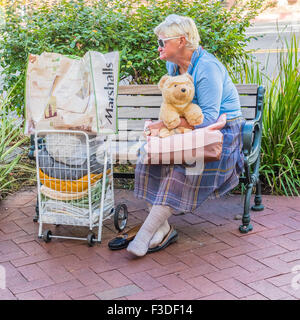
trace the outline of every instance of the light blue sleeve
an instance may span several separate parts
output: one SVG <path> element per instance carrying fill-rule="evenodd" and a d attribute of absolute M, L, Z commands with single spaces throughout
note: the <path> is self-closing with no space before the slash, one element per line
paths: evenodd
<path fill-rule="evenodd" d="M 204 118 L 204 122 L 200 125 L 194 127 L 199 128 L 205 127 L 213 123 L 215 123 L 218 118 L 220 111 L 221 102 L 223 93 L 223 86 L 224 76 L 219 66 L 214 62 L 209 61 L 205 63 L 203 70 L 196 70 L 195 84 L 195 88 L 197 100 L 197 104 L 201 107 Z"/>

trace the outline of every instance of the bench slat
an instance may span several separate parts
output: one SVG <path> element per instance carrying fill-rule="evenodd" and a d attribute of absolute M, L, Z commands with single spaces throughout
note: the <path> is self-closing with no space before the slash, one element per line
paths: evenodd
<path fill-rule="evenodd" d="M 162 96 L 135 96 L 119 95 L 118 98 L 117 103 L 118 107 L 123 107 L 121 106 L 130 107 L 160 107 L 162 102 Z M 242 107 L 256 107 L 256 96 L 239 96 L 240 100 L 240 103 Z"/>
<path fill-rule="evenodd" d="M 141 120 L 140 119 L 134 120 L 136 119 L 120 119 L 119 124 L 119 129 L 120 131 L 129 130 L 143 130 L 144 126 L 145 119 L 149 119 L 150 118 L 145 118 Z M 255 116 L 255 109 L 245 108 L 247 109 L 242 108 L 242 113 L 246 120 L 253 119 Z M 152 119 L 157 119 L 157 117 L 153 117 Z"/>
<path fill-rule="evenodd" d="M 134 118 L 147 119 L 158 119 L 159 115 L 159 108 L 141 107 L 140 108 L 136 107 L 137 108 L 131 107 L 120 107 L 118 110 L 118 115 L 119 119 L 130 119 Z M 255 108 L 248 108 L 242 107 L 242 112 L 243 116 L 247 119 L 253 119 L 255 116 Z"/>
<path fill-rule="evenodd" d="M 161 91 L 158 89 L 157 85 L 129 85 L 125 86 L 119 86 L 118 90 L 118 94 L 124 95 L 129 94 L 146 94 L 150 95 L 161 94 Z M 237 84 L 235 85 L 237 89 L 239 94 L 253 94 L 253 95 L 257 94 L 257 91 L 258 85 L 254 84 Z"/>

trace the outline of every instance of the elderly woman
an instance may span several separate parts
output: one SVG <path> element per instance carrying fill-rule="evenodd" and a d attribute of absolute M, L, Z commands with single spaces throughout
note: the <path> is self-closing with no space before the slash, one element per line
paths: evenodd
<path fill-rule="evenodd" d="M 241 130 L 245 120 L 242 116 L 238 93 L 225 67 L 216 57 L 209 53 L 199 45 L 200 37 L 194 21 L 190 18 L 172 14 L 153 30 L 158 38 L 160 59 L 167 61 L 166 66 L 169 75 L 173 76 L 188 73 L 193 77 L 195 89 L 195 95 L 192 102 L 198 105 L 201 109 L 204 117 L 204 122 L 196 128 L 207 126 L 215 122 L 221 114 L 226 113 L 227 117 L 226 125 L 221 131 L 223 135 L 223 147 L 220 161 L 206 163 L 203 173 L 188 175 L 185 165 L 145 165 L 141 163 L 137 163 L 135 171 L 135 196 L 140 199 L 145 199 L 152 207 L 145 221 L 133 240 L 129 244 L 126 250 L 138 256 L 142 256 L 149 252 L 158 251 L 176 240 L 178 235 L 175 229 L 169 225 L 168 219 L 172 214 L 173 210 L 183 212 L 190 212 L 196 209 L 203 201 L 224 195 L 238 184 L 243 165 L 242 141 Z"/>

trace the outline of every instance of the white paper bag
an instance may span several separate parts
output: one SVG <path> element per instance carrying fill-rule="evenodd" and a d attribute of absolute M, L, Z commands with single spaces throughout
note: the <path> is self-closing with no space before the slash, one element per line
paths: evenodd
<path fill-rule="evenodd" d="M 94 134 L 100 133 L 105 134 L 112 134 L 117 133 L 117 107 L 116 103 L 119 78 L 119 52 L 112 52 L 105 54 L 93 51 L 89 51 L 81 58 L 73 58 L 55 53 L 47 53 L 45 52 L 40 55 L 29 55 L 26 77 L 26 127 L 25 132 L 28 134 L 33 134 L 35 130 L 63 129 L 68 130 L 79 130 Z"/>

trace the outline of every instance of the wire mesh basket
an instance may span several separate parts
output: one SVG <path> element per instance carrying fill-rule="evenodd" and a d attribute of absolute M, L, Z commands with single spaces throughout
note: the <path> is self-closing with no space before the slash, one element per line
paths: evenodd
<path fill-rule="evenodd" d="M 39 229 L 38 236 L 47 242 L 54 238 L 77 239 L 81 240 L 86 239 L 91 246 L 96 242 L 101 242 L 102 227 L 103 221 L 114 215 L 114 223 L 117 230 L 122 231 L 126 226 L 128 214 L 126 204 L 120 204 L 115 208 L 114 198 L 113 167 L 111 140 L 100 135 L 90 136 L 82 131 L 56 130 L 40 130 L 35 133 L 36 164 L 38 192 L 38 213 Z M 43 231 L 43 224 L 79 226 L 89 227 L 90 231 L 87 238 L 53 235 L 50 229 Z M 98 237 L 92 232 L 94 227 L 98 227 Z M 99 147 L 103 154 L 99 155 Z"/>

